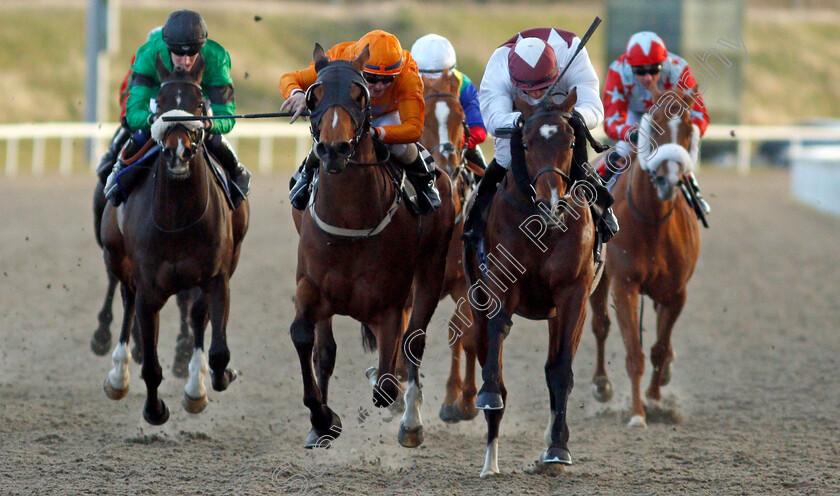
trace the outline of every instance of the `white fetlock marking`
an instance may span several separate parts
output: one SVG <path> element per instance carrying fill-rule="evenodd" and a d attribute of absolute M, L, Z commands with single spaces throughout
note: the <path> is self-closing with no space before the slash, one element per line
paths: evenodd
<path fill-rule="evenodd" d="M 196 347 L 188 367 L 189 371 L 189 379 L 185 388 L 185 392 L 191 399 L 199 399 L 206 396 L 206 389 L 204 383 L 204 379 L 207 374 L 209 369 L 208 364 L 202 349 Z"/>
<path fill-rule="evenodd" d="M 372 388 L 376 386 L 378 379 L 378 369 L 375 367 L 370 367 L 364 372 L 369 381 Z"/>
<path fill-rule="evenodd" d="M 637 415 L 633 415 L 628 423 L 628 427 L 633 428 L 646 428 L 646 422 L 643 416 Z"/>
<path fill-rule="evenodd" d="M 547 447 L 551 448 L 551 433 L 552 429 L 555 419 L 555 412 L 550 410 L 550 416 L 548 424 L 546 430 L 544 434 L 544 439 L 546 443 Z"/>
<path fill-rule="evenodd" d="M 113 369 L 109 372 L 108 379 L 112 388 L 116 390 L 125 390 L 129 384 L 129 374 L 128 363 L 131 358 L 131 353 L 125 343 L 119 342 L 112 354 Z"/>
<path fill-rule="evenodd" d="M 495 438 L 487 447 L 484 467 L 480 475 L 481 479 L 488 476 L 497 474 L 500 472 L 498 466 L 498 438 Z"/>
<path fill-rule="evenodd" d="M 423 401 L 422 389 L 413 381 L 411 381 L 408 386 L 404 394 L 405 408 L 401 423 L 407 429 L 411 430 L 423 425 L 420 413 L 420 407 Z"/>

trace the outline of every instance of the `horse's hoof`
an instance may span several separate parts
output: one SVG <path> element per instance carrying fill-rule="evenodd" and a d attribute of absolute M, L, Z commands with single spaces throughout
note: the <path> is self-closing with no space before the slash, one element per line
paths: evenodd
<path fill-rule="evenodd" d="M 424 440 L 424 435 L 423 426 L 421 425 L 415 428 L 411 429 L 406 428 L 402 422 L 400 425 L 398 436 L 398 441 L 401 446 L 408 448 L 414 448 L 420 446 Z"/>
<path fill-rule="evenodd" d="M 143 413 L 144 418 L 150 425 L 161 425 L 167 422 L 169 418 L 170 414 L 169 409 L 162 400 L 159 400 L 161 408 L 161 413 L 153 413 L 149 410 L 148 406 L 148 400 L 144 406 Z"/>
<path fill-rule="evenodd" d="M 453 424 L 458 422 L 462 420 L 461 416 L 456 404 L 452 403 L 453 404 L 442 404 L 439 413 L 439 419 L 446 423 Z"/>
<path fill-rule="evenodd" d="M 673 371 L 673 359 L 669 358 L 663 368 L 660 384 L 661 386 L 665 386 L 669 384 L 671 380 Z"/>
<path fill-rule="evenodd" d="M 504 408 L 504 403 L 501 394 L 495 393 L 482 392 L 477 395 L 475 403 L 475 408 L 478 410 L 499 410 Z"/>
<path fill-rule="evenodd" d="M 322 429 L 314 427 L 309 432 L 304 446 L 306 449 L 319 448 L 324 448 L 328 449 L 332 447 L 332 442 L 339 437 L 342 431 L 342 426 L 339 416 L 325 406 L 331 415 L 330 426 L 326 429 Z"/>
<path fill-rule="evenodd" d="M 111 337 L 109 333 L 104 339 L 98 339 L 99 331 L 96 331 L 91 339 L 91 349 L 95 355 L 102 356 L 108 353 L 110 349 L 111 345 Z"/>
<path fill-rule="evenodd" d="M 128 386 L 124 389 L 117 389 L 112 386 L 108 377 L 107 376 L 103 384 L 103 388 L 107 397 L 112 400 L 120 400 L 126 396 L 129 390 Z"/>
<path fill-rule="evenodd" d="M 596 400 L 600 402 L 607 402 L 611 400 L 613 396 L 613 389 L 610 381 L 607 376 L 598 376 L 593 379 L 593 395 Z"/>
<path fill-rule="evenodd" d="M 640 415 L 633 415 L 627 425 L 628 427 L 633 428 L 647 428 L 645 417 Z"/>
<path fill-rule="evenodd" d="M 205 409 L 209 402 L 207 395 L 197 399 L 191 398 L 185 391 L 182 398 L 182 405 L 187 412 L 192 414 L 196 414 L 201 413 Z"/>
<path fill-rule="evenodd" d="M 220 392 L 226 390 L 230 384 L 239 376 L 239 372 L 234 369 L 227 368 L 222 374 L 215 374 L 211 368 L 210 372 L 212 385 L 213 389 Z"/>
<path fill-rule="evenodd" d="M 486 469 L 481 472 L 480 477 L 481 478 L 483 479 L 494 476 L 499 474 L 501 472 L 497 469 Z"/>
<path fill-rule="evenodd" d="M 548 449 L 541 454 L 539 460 L 539 464 L 549 464 L 572 465 L 572 459 L 569 450 L 564 448 L 554 447 Z"/>

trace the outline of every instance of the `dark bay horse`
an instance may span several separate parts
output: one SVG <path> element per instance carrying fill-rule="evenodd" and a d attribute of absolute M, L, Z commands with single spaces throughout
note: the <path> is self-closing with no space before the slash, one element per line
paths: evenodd
<path fill-rule="evenodd" d="M 585 188 L 569 180 L 574 134 L 568 119 L 576 101 L 574 88 L 559 105 L 546 97 L 533 108 L 518 98 L 515 105 L 525 120 L 524 128 L 512 133 L 512 163 L 506 179 L 490 208 L 484 244 L 486 256 L 483 261 L 469 243 L 465 243 L 464 260 L 470 288 L 470 300 L 475 318 L 477 355 L 482 367 L 483 384 L 476 399 L 476 407 L 485 411 L 488 430 L 486 455 L 481 477 L 499 473 L 498 462 L 499 427 L 506 405 L 507 392 L 502 375 L 502 342 L 509 333 L 513 313 L 535 320 L 548 320 L 549 337 L 545 376 L 549 391 L 550 419 L 545 434 L 547 449 L 539 456 L 537 471 L 572 463 L 568 448 L 567 403 L 573 384 L 572 362 L 582 333 L 586 304 L 596 273 L 593 259 L 594 227 Z"/>
<path fill-rule="evenodd" d="M 446 394 L 439 413 L 441 420 L 450 423 L 473 419 L 478 412 L 474 405 L 477 388 L 475 382 L 475 369 L 476 359 L 471 314 L 467 297 L 467 287 L 462 261 L 463 243 L 461 239 L 466 200 L 474 186 L 473 176 L 467 168 L 463 153 L 465 133 L 465 115 L 459 100 L 460 82 L 454 74 L 446 71 L 437 78 L 424 77 L 425 121 L 421 142 L 430 152 L 438 166 L 442 167 L 451 178 L 456 219 L 447 255 L 446 273 L 441 298 L 450 296 L 457 305 L 448 327 L 451 357 L 449 377 L 446 384 Z M 462 351 L 465 359 L 465 371 L 463 381 L 461 377 L 461 361 Z"/>
<path fill-rule="evenodd" d="M 641 384 L 645 359 L 640 338 L 639 295 L 646 294 L 654 301 L 657 318 L 657 338 L 651 350 L 653 373 L 646 395 L 649 400 L 661 400 L 660 388 L 670 382 L 674 357 L 670 335 L 686 301 L 686 286 L 694 270 L 699 255 L 700 235 L 694 211 L 680 191 L 683 174 L 690 171 L 696 159 L 689 150 L 697 149 L 692 141 L 692 122 L 689 110 L 693 102 L 692 95 L 678 89 L 660 95 L 653 95 L 657 104 L 641 121 L 638 153 L 630 170 L 619 177 L 613 189 L 616 212 L 622 231 L 608 243 L 605 273 L 591 299 L 593 311 L 592 327 L 597 341 L 597 362 L 594 377 L 594 396 L 601 401 L 608 401 L 612 395 L 612 388 L 605 368 L 604 347 L 610 324 L 607 306 L 609 287 L 613 292 L 616 311 L 626 350 L 626 368 L 631 382 L 632 404 L 629 426 L 646 427 L 646 419 L 641 396 Z"/>
<path fill-rule="evenodd" d="M 311 427 L 304 447 L 326 447 L 341 434 L 340 418 L 328 405 L 328 384 L 335 364 L 336 346 L 329 321 L 336 314 L 347 315 L 368 325 L 379 349 L 379 366 L 370 378 L 373 385 L 373 404 L 385 408 L 393 403 L 402 387 L 394 374 L 399 349 L 407 368 L 408 384 L 404 396 L 406 407 L 397 436 L 401 445 L 414 448 L 423 442 L 423 428 L 419 410 L 422 400 L 419 367 L 425 344 L 425 332 L 441 293 L 446 263 L 446 254 L 454 220 L 450 181 L 445 173 L 436 180 L 443 205 L 433 214 L 422 217 L 412 215 L 399 194 L 398 181 L 386 168 L 387 159 L 377 158 L 369 129 L 370 98 L 361 71 L 370 54 L 368 48 L 354 61 L 328 61 L 319 44 L 313 54 L 319 78 L 307 92 L 307 103 L 313 115 L 312 129 L 320 162 L 316 190 L 311 196 L 309 207 L 295 215 L 300 234 L 294 319 L 290 334 L 300 360 L 304 390 L 304 404 L 309 408 Z"/>
<path fill-rule="evenodd" d="M 108 204 L 103 213 L 101 233 L 106 265 L 121 282 L 125 314 L 119 342 L 113 354 L 114 367 L 105 380 L 104 389 L 110 399 L 121 399 L 128 391 L 128 351 L 130 319 L 136 314 L 142 338 L 143 356 L 142 375 L 147 387 L 147 397 L 143 412 L 145 420 L 154 425 L 164 424 L 169 416 L 169 410 L 158 396 L 158 387 L 163 378 L 157 355 L 159 311 L 171 295 L 198 286 L 202 293 L 190 311 L 195 334 L 193 355 L 189 367 L 189 377 L 182 403 L 189 413 L 201 412 L 208 403 L 203 380 L 209 368 L 204 353 L 204 331 L 209 320 L 213 323 L 209 363 L 213 389 L 224 391 L 237 374 L 227 366 L 231 356 L 225 339 L 229 308 L 229 279 L 236 267 L 243 239 L 248 227 L 249 207 L 245 200 L 236 211 L 231 211 L 221 188 L 214 179 L 202 151 L 203 125 L 195 121 L 171 123 L 158 119 L 152 129 L 153 138 L 161 144 L 161 151 L 154 164 L 150 175 L 142 179 L 124 204 L 116 208 Z M 203 97 L 200 84 L 205 62 L 200 56 L 190 71 L 176 70 L 170 72 L 158 56 L 156 66 L 161 85 L 157 98 L 160 115 L 203 114 Z"/>
<path fill-rule="evenodd" d="M 172 368 L 173 375 L 180 378 L 185 378 L 188 374 L 188 365 L 191 357 L 193 345 L 193 337 L 190 331 L 188 315 L 192 304 L 198 297 L 199 293 L 198 287 L 190 290 L 179 292 L 176 297 L 180 315 L 180 331 L 176 343 L 175 355 Z M 112 338 L 110 328 L 113 318 L 112 308 L 114 295 L 118 284 L 117 278 L 106 268 L 108 283 L 105 299 L 98 315 L 98 326 L 91 339 L 91 349 L 95 354 L 100 356 L 104 355 L 110 350 Z M 104 185 L 101 181 L 97 180 L 93 198 L 94 228 L 95 238 L 98 245 L 102 249 L 101 232 L 102 215 L 107 204 L 107 200 L 103 192 Z M 140 344 L 139 330 L 135 318 L 132 322 L 131 335 L 134 340 L 134 345 L 131 354 L 136 363 L 142 363 L 142 348 Z"/>

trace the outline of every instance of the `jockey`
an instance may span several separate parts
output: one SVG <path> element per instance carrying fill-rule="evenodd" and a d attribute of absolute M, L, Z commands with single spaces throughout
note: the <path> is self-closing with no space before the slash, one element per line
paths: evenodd
<path fill-rule="evenodd" d="M 480 87 L 481 110 L 490 133 L 495 135 L 497 129 L 521 126 L 521 113 L 513 107 L 518 96 L 535 105 L 558 77 L 561 69 L 569 63 L 581 40 L 574 33 L 550 28 L 536 28 L 520 32 L 496 49 L 488 62 Z M 599 125 L 603 119 L 603 109 L 599 94 L 599 80 L 585 49 L 582 49 L 554 91 L 564 94 L 576 87 L 577 101 L 569 122 L 575 130 L 576 136 Z M 473 206 L 468 213 L 464 229 L 464 239 L 476 243 L 483 236 L 489 208 L 497 185 L 505 175 L 511 161 L 510 140 L 496 137 L 494 141 L 495 155 L 479 184 Z M 598 193 L 592 211 L 601 242 L 605 242 L 618 232 L 618 224 L 610 206 L 613 200 L 601 183 L 598 175 L 586 162 L 586 139 L 575 139 L 576 144 L 572 166 L 572 178 L 590 182 Z"/>
<path fill-rule="evenodd" d="M 131 133 L 125 120 L 125 113 L 129 87 L 132 71 L 130 67 L 121 83 L 119 91 L 120 121 L 120 126 L 115 133 L 110 142 L 108 148 L 101 158 L 96 170 L 100 180 L 104 185 L 116 162 L 118 157 L 118 153 L 130 136 Z M 149 32 L 146 39 L 147 43 L 153 35 L 161 30 L 163 26 L 158 26 Z M 131 55 L 130 66 L 133 66 L 135 59 L 135 55 Z"/>
<path fill-rule="evenodd" d="M 203 19 L 197 12 L 182 10 L 171 13 L 160 32 L 154 33 L 148 41 L 138 49 L 132 69 L 132 75 L 126 107 L 125 121 L 134 133 L 123 155 L 127 157 L 148 141 L 152 122 L 155 118 L 155 112 L 150 109 L 150 101 L 154 99 L 160 86 L 155 65 L 156 58 L 160 55 L 163 62 L 170 70 L 177 66 L 189 71 L 201 53 L 205 63 L 201 87 L 214 116 L 235 115 L 234 90 L 230 72 L 230 55 L 218 42 L 207 39 L 207 28 Z M 208 150 L 229 174 L 234 187 L 230 187 L 233 204 L 237 207 L 248 194 L 251 174 L 239 161 L 230 144 L 222 135 L 230 132 L 234 125 L 234 119 L 205 120 L 206 137 L 204 143 Z M 124 199 L 138 173 L 129 174 L 130 167 L 116 179 L 122 168 L 118 161 L 106 184 L 105 194 L 116 206 Z"/>
<path fill-rule="evenodd" d="M 653 105 L 650 89 L 656 87 L 660 91 L 667 91 L 678 85 L 685 90 L 696 89 L 696 83 L 686 61 L 675 54 L 668 52 L 662 38 L 650 31 L 643 31 L 632 35 L 627 44 L 625 53 L 610 65 L 606 79 L 603 99 L 606 117 L 604 127 L 607 135 L 618 142 L 607 158 L 607 166 L 603 167 L 604 180 L 608 182 L 615 173 L 624 169 L 627 159 L 635 152 L 638 136 L 637 124 Z M 702 99 L 698 92 L 690 109 L 693 122 L 693 132 L 699 136 L 703 135 L 709 124 L 709 117 Z M 696 179 L 689 171 L 685 176 L 697 194 L 700 206 L 706 214 L 710 214 L 710 205 L 702 198 Z"/>
<path fill-rule="evenodd" d="M 411 54 L 417 63 L 420 74 L 427 78 L 439 78 L 444 72 L 449 71 L 460 81 L 459 101 L 464 111 L 466 124 L 469 131 L 464 144 L 465 148 L 464 157 L 484 169 L 486 165 L 481 149 L 477 145 L 485 141 L 487 132 L 482 118 L 479 102 L 478 92 L 470 78 L 455 68 L 456 62 L 456 53 L 448 39 L 436 34 L 428 34 L 418 39 L 411 48 Z"/>
<path fill-rule="evenodd" d="M 418 74 L 417 65 L 408 50 L 403 50 L 398 39 L 393 35 L 381 30 L 375 30 L 366 34 L 357 42 L 345 42 L 335 45 L 325 53 L 330 60 L 353 60 L 362 53 L 365 47 L 369 46 L 370 56 L 363 73 L 371 98 L 371 119 L 370 134 L 389 146 L 391 156 L 399 162 L 418 188 L 420 207 L 424 214 L 432 213 L 441 204 L 433 176 L 415 143 L 419 141 L 424 127 L 425 105 L 423 94 L 423 84 Z M 317 75 L 313 62 L 308 68 L 285 74 L 280 78 L 279 87 L 285 99 L 280 110 L 295 112 L 290 122 L 294 122 L 306 108 L 305 90 L 315 83 Z M 312 150 L 295 175 L 296 183 L 292 186 L 289 197 L 294 208 L 301 210 L 307 205 L 309 198 L 309 186 L 320 159 Z"/>

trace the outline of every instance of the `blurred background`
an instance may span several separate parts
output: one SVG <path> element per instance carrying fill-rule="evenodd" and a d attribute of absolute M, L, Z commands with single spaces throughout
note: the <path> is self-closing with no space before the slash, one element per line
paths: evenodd
<path fill-rule="evenodd" d="M 840 38 L 840 2 L 827 0 L 723 0 L 467 1 L 331 1 L 284 2 L 272 0 L 204 1 L 112 0 L 4 0 L 0 6 L 0 82 L 3 101 L 0 111 L 0 162 L 5 158 L 5 175 L 68 173 L 90 170 L 105 141 L 117 126 L 119 84 L 127 72 L 131 56 L 144 41 L 149 30 L 162 24 L 171 11 L 183 8 L 199 11 L 207 21 L 210 36 L 231 53 L 238 113 L 276 112 L 283 100 L 276 86 L 282 74 L 308 65 L 315 41 L 327 46 L 356 38 L 377 27 L 396 34 L 407 49 L 420 36 L 433 31 L 450 39 L 458 54 L 458 67 L 479 86 L 486 61 L 495 48 L 519 30 L 547 25 L 583 34 L 597 14 L 604 21 L 586 48 L 603 84 L 608 64 L 620 54 L 631 33 L 645 29 L 658 31 L 671 51 L 685 58 L 701 83 L 713 126 L 702 143 L 703 164 L 736 168 L 743 174 L 755 166 L 791 166 L 793 155 L 824 159 L 840 156 L 840 107 L 840 66 L 834 58 Z M 239 121 L 232 135 L 244 162 L 266 173 L 292 170 L 307 143 L 304 126 L 277 130 L 283 121 Z M 97 128 L 60 126 L 10 126 L 22 123 L 76 123 L 90 120 Z M 87 138 L 96 134 L 92 152 Z M 492 144 L 484 149 L 492 155 Z"/>

